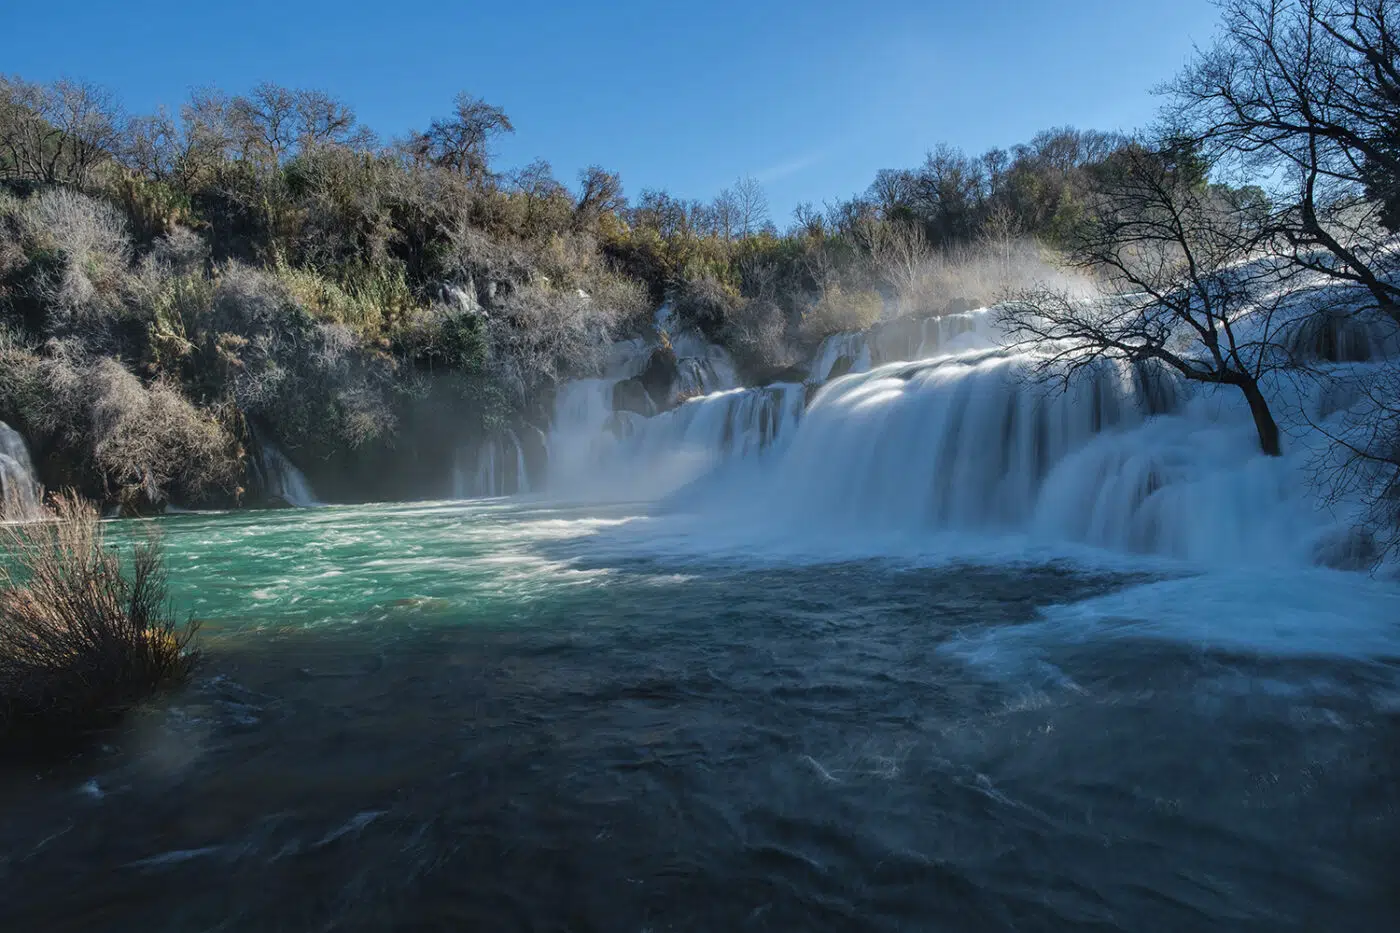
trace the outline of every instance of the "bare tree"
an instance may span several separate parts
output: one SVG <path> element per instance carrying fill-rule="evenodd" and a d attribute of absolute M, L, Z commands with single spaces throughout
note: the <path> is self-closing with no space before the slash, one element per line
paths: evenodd
<path fill-rule="evenodd" d="M 1104 183 L 1074 251 L 1074 259 L 1081 268 L 1104 277 L 1112 292 L 1106 299 L 1083 300 L 1062 289 L 1038 287 L 1014 296 L 1001 315 L 1012 344 L 1038 352 L 1041 372 L 1066 380 L 1105 359 L 1163 364 L 1189 380 L 1237 387 L 1249 405 L 1262 451 L 1274 457 L 1280 453 L 1279 429 L 1259 384 L 1264 372 L 1284 363 L 1272 340 L 1275 313 L 1292 267 L 1278 262 L 1254 259 L 1261 232 L 1256 215 L 1230 203 L 1228 193 L 1184 178 L 1171 154 L 1139 144 L 1123 148 L 1106 165 Z"/>
<path fill-rule="evenodd" d="M 297 98 L 293 90 L 267 81 L 255 86 L 249 94 L 235 97 L 229 102 L 228 117 L 241 158 L 256 163 L 273 166 L 280 164 L 296 143 L 298 134 Z"/>
<path fill-rule="evenodd" d="M 462 91 L 456 96 L 453 116 L 432 121 L 427 131 L 414 135 L 410 141 L 410 149 L 415 157 L 463 175 L 476 182 L 486 180 L 491 141 L 500 134 L 514 132 L 513 125 L 504 110 Z"/>
<path fill-rule="evenodd" d="M 900 313 L 916 310 L 924 298 L 932 254 L 926 235 L 917 223 L 882 220 L 874 220 L 865 225 L 869 228 L 866 236 L 871 259 L 879 275 L 895 289 Z"/>
<path fill-rule="evenodd" d="M 276 166 L 297 153 L 326 143 L 365 147 L 372 139 L 372 133 L 358 126 L 354 112 L 349 106 L 321 91 L 289 88 L 263 81 L 247 94 L 223 101 L 214 93 L 205 97 L 205 103 L 221 108 L 220 120 L 230 132 L 242 158 L 267 166 Z M 212 108 L 205 112 L 212 116 Z"/>
<path fill-rule="evenodd" d="M 826 219 L 822 213 L 816 210 L 810 202 L 801 202 L 793 210 L 793 223 L 789 234 L 813 239 L 819 239 L 825 236 L 826 230 Z"/>
<path fill-rule="evenodd" d="M 735 211 L 735 228 L 740 238 L 756 235 L 768 226 L 770 222 L 767 197 L 760 183 L 750 175 L 736 181 L 733 191 Z"/>
<path fill-rule="evenodd" d="M 1383 311 L 1400 321 L 1400 285 L 1386 275 L 1385 191 L 1400 193 L 1400 9 L 1394 0 L 1223 0 L 1224 31 L 1215 45 L 1202 53 L 1167 90 L 1172 94 L 1169 120 L 1244 169 L 1271 180 L 1277 210 L 1270 224 L 1277 250 L 1286 251 L 1298 265 L 1366 288 Z"/>
<path fill-rule="evenodd" d="M 712 219 L 716 234 L 726 242 L 733 241 L 740 225 L 739 217 L 740 211 L 737 197 L 733 189 L 725 188 L 720 191 L 711 204 Z"/>
<path fill-rule="evenodd" d="M 18 178 L 49 184 L 63 183 L 85 188 L 92 181 L 92 172 L 120 148 L 123 116 L 112 92 L 90 82 L 65 79 L 43 86 L 12 78 L 0 78 L 0 171 Z"/>

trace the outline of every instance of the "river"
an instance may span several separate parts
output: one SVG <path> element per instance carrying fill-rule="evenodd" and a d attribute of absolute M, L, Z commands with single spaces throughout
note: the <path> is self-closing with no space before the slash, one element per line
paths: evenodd
<path fill-rule="evenodd" d="M 567 507 L 520 499 L 161 518 L 177 603 L 202 621 L 205 662 L 191 685 L 138 710 L 100 746 L 72 760 L 0 768 L 0 930 L 64 931 L 554 930 L 1365 931 L 1396 929 L 1400 900 L 1400 594 L 1361 575 L 1316 569 L 1217 570 L 990 538 L 923 538 L 921 548 L 850 547 L 784 534 L 785 550 L 751 534 L 726 536 L 713 516 L 622 505 Z"/>

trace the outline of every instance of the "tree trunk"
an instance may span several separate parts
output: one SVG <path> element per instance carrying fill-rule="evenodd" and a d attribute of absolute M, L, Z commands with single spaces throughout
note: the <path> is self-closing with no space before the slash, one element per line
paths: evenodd
<path fill-rule="evenodd" d="M 1247 378 L 1238 383 L 1249 404 L 1262 451 L 1269 456 L 1281 456 L 1279 429 L 1270 410 L 1267 402 L 1254 379 Z"/>

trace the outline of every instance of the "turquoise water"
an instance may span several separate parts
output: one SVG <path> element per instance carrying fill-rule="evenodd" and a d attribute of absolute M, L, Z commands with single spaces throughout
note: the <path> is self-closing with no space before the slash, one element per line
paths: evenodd
<path fill-rule="evenodd" d="M 743 537 L 698 517 L 499 501 L 177 516 L 162 520 L 176 601 L 202 621 L 206 663 L 193 684 L 136 713 L 99 748 L 62 764 L 0 768 L 0 929 L 151 931 L 389 929 L 576 930 L 1377 930 L 1394 928 L 1400 827 L 1400 680 L 1392 588 L 1336 573 L 1213 575 L 1178 566 L 1032 550 L 1021 541 L 926 541 L 917 553 L 892 542 Z"/>

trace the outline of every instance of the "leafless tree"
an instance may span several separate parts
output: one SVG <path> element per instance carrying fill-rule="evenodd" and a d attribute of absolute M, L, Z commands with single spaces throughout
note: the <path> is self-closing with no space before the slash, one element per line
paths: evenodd
<path fill-rule="evenodd" d="M 1255 257 L 1261 232 L 1256 215 L 1229 202 L 1229 194 L 1184 177 L 1170 154 L 1140 144 L 1123 148 L 1110 161 L 1103 184 L 1073 255 L 1078 266 L 1104 278 L 1111 294 L 1101 300 L 1084 300 L 1063 289 L 1036 287 L 1013 296 L 1001 316 L 1012 345 L 1037 351 L 1043 372 L 1066 380 L 1106 359 L 1163 364 L 1189 380 L 1237 387 L 1250 407 L 1262 451 L 1272 456 L 1280 453 L 1279 429 L 1259 384 L 1264 372 L 1285 363 L 1272 340 L 1277 297 L 1285 292 L 1291 266 Z"/>
<path fill-rule="evenodd" d="M 356 118 L 351 108 L 322 91 L 290 88 L 264 81 L 245 94 L 231 98 L 224 104 L 221 120 L 230 131 L 242 158 L 265 166 L 277 166 L 296 153 L 324 144 L 365 145 L 368 139 L 367 132 L 357 126 Z M 217 97 L 209 96 L 207 104 L 218 104 Z M 213 115 L 211 107 L 205 114 Z"/>
<path fill-rule="evenodd" d="M 445 168 L 479 182 L 486 178 L 491 141 L 500 134 L 514 132 L 513 124 L 503 110 L 463 91 L 456 96 L 453 116 L 433 120 L 425 132 L 414 134 L 409 143 L 410 149 L 416 158 Z"/>
<path fill-rule="evenodd" d="M 1277 210 L 1270 223 L 1276 249 L 1287 252 L 1298 265 L 1366 288 L 1383 311 L 1400 321 L 1400 285 L 1386 274 L 1388 232 L 1384 227 L 1386 201 L 1400 204 L 1400 5 L 1394 0 L 1223 0 L 1224 29 L 1217 43 L 1203 52 L 1168 89 L 1172 102 L 1168 115 L 1173 124 L 1257 176 L 1271 180 Z"/>
<path fill-rule="evenodd" d="M 878 274 L 896 290 L 900 313 L 916 309 L 924 295 L 932 254 L 928 240 L 920 225 L 903 221 L 875 220 L 865 225 L 868 229 L 866 238 L 871 259 Z"/>
<path fill-rule="evenodd" d="M 770 224 L 767 198 L 760 183 L 750 175 L 736 181 L 733 191 L 735 214 L 735 228 L 739 237 L 743 238 L 758 234 Z"/>
<path fill-rule="evenodd" d="M 823 214 L 815 209 L 810 202 L 801 202 L 793 210 L 793 221 L 790 233 L 812 239 L 819 239 L 825 236 L 826 230 L 826 220 Z"/>
<path fill-rule="evenodd" d="M 62 183 L 84 188 L 92 182 L 92 172 L 118 149 L 123 121 L 122 112 L 111 92 L 90 82 L 63 79 L 44 86 L 17 79 L 0 77 L 0 173 L 47 184 Z"/>
<path fill-rule="evenodd" d="M 716 233 L 720 238 L 728 242 L 733 240 L 740 227 L 739 215 L 740 211 L 737 197 L 733 189 L 725 188 L 720 191 L 710 206 L 712 222 Z"/>

